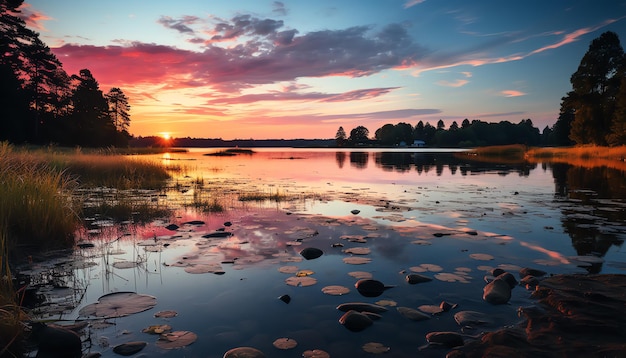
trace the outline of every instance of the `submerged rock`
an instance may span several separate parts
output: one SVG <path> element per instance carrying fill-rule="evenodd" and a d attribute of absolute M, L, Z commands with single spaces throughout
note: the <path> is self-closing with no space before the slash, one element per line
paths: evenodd
<path fill-rule="evenodd" d="M 37 357 L 42 358 L 80 358 L 82 355 L 82 344 L 79 335 L 75 332 L 59 326 L 49 326 L 44 323 L 33 323 L 31 337 L 38 347 Z"/>
<path fill-rule="evenodd" d="M 394 287 L 392 286 L 386 286 L 380 281 L 372 279 L 361 279 L 355 283 L 355 287 L 359 293 L 363 296 L 368 297 L 377 297 L 381 295 L 385 290 Z"/>
<path fill-rule="evenodd" d="M 512 289 L 519 284 L 518 283 L 518 282 L 514 275 L 508 272 L 504 272 L 496 277 L 496 279 L 500 279 L 506 282 L 510 287 Z"/>
<path fill-rule="evenodd" d="M 496 279 L 485 286 L 483 290 L 483 299 L 488 302 L 492 304 L 505 304 L 510 300 L 511 296 L 511 288 L 508 283 L 501 279 Z"/>
<path fill-rule="evenodd" d="M 430 343 L 439 344 L 450 348 L 464 345 L 464 341 L 462 336 L 458 333 L 454 332 L 431 332 L 426 335 L 426 340 Z"/>
<path fill-rule="evenodd" d="M 520 278 L 524 278 L 526 276 L 530 275 L 536 277 L 542 277 L 548 274 L 544 271 L 538 269 L 528 268 L 521 268 L 519 272 Z"/>
<path fill-rule="evenodd" d="M 341 324 L 349 330 L 354 332 L 358 332 L 363 330 L 373 324 L 372 319 L 368 315 L 352 310 L 351 310 L 343 314 L 339 320 L 340 325 Z"/>
<path fill-rule="evenodd" d="M 418 310 L 412 308 L 406 307 L 396 307 L 397 311 L 402 315 L 407 318 L 414 321 L 420 321 L 427 320 L 431 318 L 431 316 L 424 313 Z"/>
<path fill-rule="evenodd" d="M 388 311 L 386 307 L 374 304 L 357 302 L 353 302 L 349 303 L 340 304 L 337 308 L 338 310 L 346 312 L 352 310 L 360 312 L 382 313 Z"/>
<path fill-rule="evenodd" d="M 206 234 L 201 237 L 206 238 L 226 238 L 234 235 L 233 234 L 232 232 L 228 232 L 221 230 L 217 230 L 213 232 Z"/>
<path fill-rule="evenodd" d="M 427 282 L 432 281 L 432 278 L 423 275 L 412 273 L 407 275 L 406 274 L 405 280 L 410 284 L 415 284 Z"/>
<path fill-rule="evenodd" d="M 118 345 L 113 348 L 113 352 L 120 355 L 124 356 L 128 356 L 133 355 L 139 352 L 148 345 L 147 344 L 146 342 L 139 341 L 135 341 L 133 342 L 129 342 Z"/>

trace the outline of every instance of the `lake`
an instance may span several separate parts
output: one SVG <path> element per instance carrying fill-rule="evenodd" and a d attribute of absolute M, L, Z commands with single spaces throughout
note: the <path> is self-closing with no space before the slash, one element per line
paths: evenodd
<path fill-rule="evenodd" d="M 99 352 L 105 357 L 116 357 L 112 347 L 130 341 L 148 342 L 140 354 L 151 357 L 222 357 L 231 348 L 252 346 L 270 357 L 322 356 L 318 349 L 333 357 L 371 357 L 366 350 L 385 349 L 387 357 L 443 357 L 450 349 L 425 347 L 427 332 L 454 331 L 470 337 L 518 322 L 517 308 L 534 304 L 529 291 L 522 286 L 514 287 L 508 304 L 495 305 L 482 300 L 483 290 L 494 268 L 501 268 L 517 276 L 520 268 L 537 268 L 550 274 L 571 273 L 625 273 L 626 253 L 621 247 L 626 236 L 626 183 L 623 170 L 544 163 L 504 163 L 475 161 L 461 150 L 397 149 L 311 149 L 261 148 L 232 156 L 206 156 L 219 150 L 195 147 L 187 152 L 148 156 L 167 165 L 183 166 L 166 190 L 136 192 L 137 199 L 172 210 L 172 217 L 143 225 L 117 224 L 103 216 L 91 218 L 91 226 L 76 235 L 82 244 L 72 255 L 34 266 L 31 273 L 47 284 L 46 302 L 36 319 L 60 319 L 63 324 L 86 318 L 90 325 L 84 332 L 84 352 Z M 101 296 L 114 292 L 132 292 L 157 298 L 144 311 L 115 318 L 101 318 L 85 313 Z M 387 309 L 365 329 L 354 333 L 338 322 L 344 313 L 336 306 L 351 302 L 376 304 Z M 141 332 L 148 326 L 168 324 L 173 331 L 191 332 L 198 338 L 191 345 L 173 338 L 168 346 L 158 342 L 159 336 Z M 456 305 L 451 311 L 428 315 L 429 319 L 415 321 L 398 311 L 399 306 L 428 312 L 443 301 Z M 460 327 L 453 317 L 458 311 L 477 311 L 489 318 L 485 325 Z M 374 297 L 363 296 L 354 286 L 362 278 L 376 279 L 388 287 Z M 307 260 L 299 252 L 306 248 L 320 249 L 322 256 Z M 276 348 L 273 343 L 282 337 L 298 346 L 287 350 Z M 419 274 L 433 280 L 416 284 L 407 283 L 408 274 Z M 209 204 L 220 204 L 223 212 L 204 212 Z M 156 312 L 173 311 L 173 317 L 155 317 Z M 98 195 L 115 195 L 103 190 Z"/>

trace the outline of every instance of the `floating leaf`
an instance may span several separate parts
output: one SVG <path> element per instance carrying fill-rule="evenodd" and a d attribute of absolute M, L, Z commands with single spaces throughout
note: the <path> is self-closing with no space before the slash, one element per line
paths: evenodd
<path fill-rule="evenodd" d="M 250 347 L 237 347 L 239 348 L 234 348 L 228 351 L 224 354 L 223 358 L 264 358 L 266 357 L 264 353 L 254 348 Z"/>
<path fill-rule="evenodd" d="M 180 348 L 184 347 L 193 343 L 197 340 L 197 336 L 195 333 L 188 331 L 173 331 L 175 332 L 165 333 L 160 336 L 156 343 L 156 346 L 163 349 L 173 349 Z"/>
<path fill-rule="evenodd" d="M 371 258 L 359 257 L 345 257 L 347 258 L 343 258 L 343 262 L 347 264 L 357 265 L 364 264 L 371 262 Z"/>
<path fill-rule="evenodd" d="M 152 325 L 148 327 L 143 329 L 142 330 L 143 333 L 154 334 L 161 334 L 166 333 L 172 330 L 172 327 L 168 325 Z"/>
<path fill-rule="evenodd" d="M 327 286 L 323 288 L 322 287 L 322 292 L 329 295 L 334 295 L 338 296 L 346 294 L 350 292 L 350 289 L 346 287 L 337 285 L 330 285 L 332 286 Z"/>
<path fill-rule="evenodd" d="M 298 267 L 296 266 L 283 266 L 279 268 L 278 271 L 282 273 L 293 274 L 297 272 L 298 271 Z"/>
<path fill-rule="evenodd" d="M 311 270 L 301 270 L 296 273 L 296 277 L 304 277 L 309 276 L 315 273 Z"/>
<path fill-rule="evenodd" d="M 441 281 L 448 282 L 454 282 L 469 283 L 467 276 L 463 275 L 463 276 L 457 274 L 449 273 L 438 273 L 434 275 L 435 278 Z"/>
<path fill-rule="evenodd" d="M 493 260 L 494 258 L 494 256 L 487 254 L 480 253 L 476 253 L 474 254 L 470 254 L 469 257 L 476 260 L 485 261 Z"/>
<path fill-rule="evenodd" d="M 288 285 L 296 287 L 300 286 L 304 287 L 309 286 L 311 286 L 317 283 L 317 281 L 315 278 L 307 276 L 301 277 L 292 276 L 292 277 L 287 278 L 285 281 Z"/>
<path fill-rule="evenodd" d="M 330 355 L 326 352 L 322 350 L 314 349 L 316 350 L 308 350 L 304 352 L 303 351 L 302 357 L 305 358 L 330 358 Z"/>
<path fill-rule="evenodd" d="M 435 315 L 439 314 L 443 312 L 443 310 L 440 306 L 432 305 L 422 305 L 418 307 L 419 310 L 423 312 Z"/>
<path fill-rule="evenodd" d="M 90 304 L 82 308 L 79 312 L 79 316 L 88 317 L 86 316 L 103 317 L 120 317 L 148 310 L 156 305 L 156 298 L 152 296 L 130 292 L 117 292 L 101 296 L 98 300 L 98 302 Z"/>
<path fill-rule="evenodd" d="M 357 255 L 366 255 L 371 253 L 371 249 L 364 247 L 352 247 L 354 248 L 349 248 L 342 251 L 345 253 Z"/>
<path fill-rule="evenodd" d="M 273 346 L 279 349 L 281 349 L 286 350 L 295 348 L 297 345 L 297 341 L 293 339 L 287 338 L 278 338 L 280 339 L 276 339 L 273 343 Z"/>
<path fill-rule="evenodd" d="M 397 306 L 397 302 L 396 302 L 392 300 L 380 300 L 376 302 L 377 305 L 384 306 L 388 306 L 393 307 Z"/>
<path fill-rule="evenodd" d="M 171 318 L 177 316 L 177 312 L 172 310 L 166 310 L 164 311 L 160 311 L 154 314 L 154 317 L 161 318 Z"/>
<path fill-rule="evenodd" d="M 356 271 L 352 272 L 349 272 L 348 275 L 357 279 L 370 279 L 374 276 L 371 273 L 362 271 Z"/>
<path fill-rule="evenodd" d="M 195 264 L 185 267 L 185 272 L 192 274 L 216 273 L 224 273 L 222 266 L 218 263 L 212 263 L 210 264 Z"/>
<path fill-rule="evenodd" d="M 374 354 L 380 354 L 388 352 L 390 349 L 390 347 L 387 347 L 380 343 L 374 342 L 369 342 L 362 346 L 362 349 L 366 352 Z"/>

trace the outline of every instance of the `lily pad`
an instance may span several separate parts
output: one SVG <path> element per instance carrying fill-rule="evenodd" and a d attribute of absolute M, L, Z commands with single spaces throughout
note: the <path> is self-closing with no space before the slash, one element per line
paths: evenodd
<path fill-rule="evenodd" d="M 314 274 L 314 271 L 310 270 L 301 270 L 296 273 L 296 277 L 304 277 L 309 276 Z"/>
<path fill-rule="evenodd" d="M 148 327 L 143 329 L 142 330 L 143 333 L 154 334 L 161 334 L 169 332 L 173 329 L 170 325 L 152 325 Z"/>
<path fill-rule="evenodd" d="M 156 305 L 156 298 L 153 296 L 142 294 L 138 294 L 134 292 L 117 292 L 101 296 L 98 300 L 98 302 L 90 304 L 82 308 L 79 312 L 79 316 L 86 317 L 90 316 L 97 317 L 121 317 L 136 313 L 145 311 L 152 308 Z"/>
<path fill-rule="evenodd" d="M 309 286 L 316 285 L 317 281 L 315 278 L 307 276 L 302 277 L 292 276 L 288 278 L 285 281 L 288 285 L 297 287 L 300 286 L 304 287 Z"/>
<path fill-rule="evenodd" d="M 392 300 L 380 300 L 376 302 L 377 305 L 382 306 L 388 306 L 393 307 L 397 306 L 397 302 Z"/>
<path fill-rule="evenodd" d="M 128 261 L 117 261 L 119 262 L 115 262 L 111 265 L 115 268 L 119 269 L 123 269 L 134 268 L 138 266 L 138 262 Z"/>
<path fill-rule="evenodd" d="M 494 256 L 488 254 L 480 253 L 476 253 L 474 254 L 470 254 L 469 257 L 476 260 L 485 261 L 489 261 L 494 259 Z"/>
<path fill-rule="evenodd" d="M 278 271 L 282 273 L 293 274 L 297 272 L 299 270 L 297 266 L 293 266 L 289 265 L 287 266 L 283 266 L 279 267 Z"/>
<path fill-rule="evenodd" d="M 370 262 L 371 262 L 371 258 L 361 257 L 345 257 L 347 258 L 343 258 L 343 262 L 347 264 L 357 265 L 366 264 Z"/>
<path fill-rule="evenodd" d="M 351 248 L 345 249 L 342 251 L 345 253 L 356 255 L 366 255 L 371 253 L 371 249 L 370 249 L 366 247 L 355 247 Z"/>
<path fill-rule="evenodd" d="M 330 285 L 332 286 L 327 286 L 323 288 L 322 287 L 322 292 L 326 294 L 331 295 L 338 296 L 346 294 L 350 292 L 350 289 L 346 287 L 337 285 Z"/>
<path fill-rule="evenodd" d="M 330 358 L 330 355 L 326 352 L 322 350 L 316 349 L 314 350 L 308 350 L 304 352 L 303 351 L 302 357 L 305 358 Z"/>
<path fill-rule="evenodd" d="M 454 282 L 469 283 L 467 277 L 468 276 L 451 273 L 438 273 L 434 275 L 435 278 L 441 281 L 448 282 Z"/>
<path fill-rule="evenodd" d="M 184 347 L 193 343 L 197 340 L 197 336 L 195 333 L 188 331 L 173 331 L 175 332 L 165 333 L 160 336 L 156 343 L 156 346 L 163 349 L 173 349 L 180 348 Z"/>
<path fill-rule="evenodd" d="M 371 273 L 363 271 L 356 271 L 352 272 L 349 272 L 348 275 L 357 279 L 370 279 L 374 276 Z"/>
<path fill-rule="evenodd" d="M 374 342 L 369 342 L 362 346 L 362 349 L 366 352 L 374 354 L 380 354 L 387 353 L 390 349 L 390 347 L 385 347 L 382 343 Z"/>
<path fill-rule="evenodd" d="M 289 338 L 278 338 L 280 339 L 276 339 L 273 343 L 273 346 L 279 349 L 286 350 L 295 348 L 297 345 L 297 341 L 293 339 Z"/>
<path fill-rule="evenodd" d="M 265 354 L 257 349 L 250 347 L 238 347 L 232 349 L 228 351 L 224 354 L 223 358 L 265 358 L 266 356 Z"/>
<path fill-rule="evenodd" d="M 154 317 L 161 318 L 171 318 L 177 316 L 178 313 L 176 311 L 170 310 L 166 310 L 164 311 L 160 311 L 154 314 Z"/>

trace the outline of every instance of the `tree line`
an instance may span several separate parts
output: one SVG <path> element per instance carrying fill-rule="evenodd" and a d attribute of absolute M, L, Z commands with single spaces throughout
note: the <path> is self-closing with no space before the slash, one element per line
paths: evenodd
<path fill-rule="evenodd" d="M 3 118 L 0 122 L 0 140 L 5 140 L 15 143 L 47 144 L 52 143 L 69 146 L 126 146 L 131 136 L 128 132 L 130 121 L 128 98 L 120 88 L 111 88 L 107 94 L 103 93 L 97 81 L 88 69 L 81 69 L 78 74 L 68 75 L 60 62 L 47 45 L 40 40 L 38 33 L 27 28 L 25 21 L 19 17 L 22 0 L 0 0 L 0 93 L 0 106 Z"/>
<path fill-rule="evenodd" d="M 369 130 L 363 126 L 357 126 L 348 133 L 340 126 L 334 138 L 338 146 L 378 145 L 387 146 L 412 145 L 417 141 L 427 146 L 442 147 L 470 147 L 491 145 L 522 144 L 532 146 L 607 145 L 611 146 L 626 145 L 626 58 L 617 33 L 608 31 L 592 41 L 577 70 L 571 77 L 572 91 L 568 92 L 562 99 L 559 117 L 553 127 L 547 126 L 541 131 L 534 126 L 531 119 L 523 119 L 517 124 L 506 121 L 495 123 L 464 119 L 460 125 L 455 121 L 446 129 L 443 121 L 439 120 L 435 127 L 427 122 L 420 121 L 414 126 L 408 123 L 386 124 L 376 130 L 371 138 Z"/>

